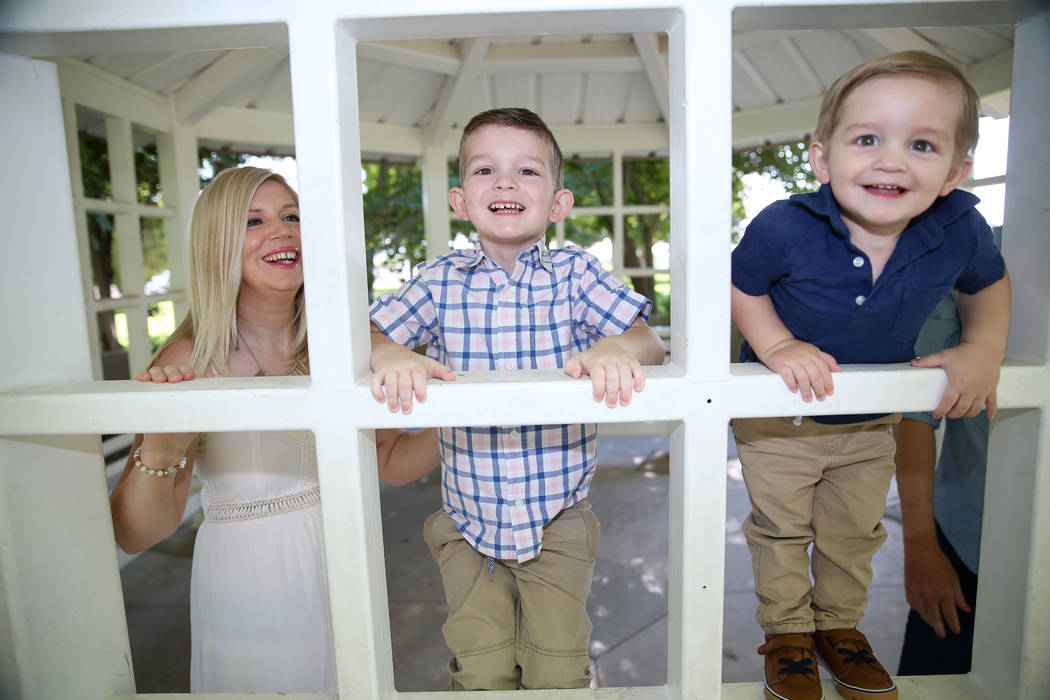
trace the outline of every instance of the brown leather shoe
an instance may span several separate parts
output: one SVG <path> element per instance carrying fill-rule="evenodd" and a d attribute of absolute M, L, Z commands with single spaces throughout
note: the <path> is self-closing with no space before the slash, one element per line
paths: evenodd
<path fill-rule="evenodd" d="M 864 635 L 856 629 L 819 630 L 813 634 L 815 650 L 834 679 L 837 691 L 848 700 L 896 700 L 898 696 L 897 688 L 892 678 L 874 656 L 870 645 Z"/>
<path fill-rule="evenodd" d="M 765 635 L 766 643 L 758 648 L 758 653 L 765 655 L 765 678 L 764 691 L 766 700 L 824 700 L 814 650 L 812 636 L 808 633 Z"/>

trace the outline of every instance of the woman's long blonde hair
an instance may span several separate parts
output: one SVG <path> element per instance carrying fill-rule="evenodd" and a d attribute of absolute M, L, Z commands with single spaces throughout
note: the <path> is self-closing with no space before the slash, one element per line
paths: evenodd
<path fill-rule="evenodd" d="M 258 187 L 267 181 L 276 181 L 286 188 L 298 207 L 298 197 L 282 176 L 266 169 L 244 166 L 221 171 L 202 191 L 195 204 L 189 228 L 188 247 L 188 284 L 189 310 L 188 314 L 154 356 L 153 361 L 169 345 L 187 336 L 193 340 L 191 364 L 198 375 L 230 376 L 229 355 L 237 337 L 237 301 L 242 275 L 242 255 L 246 233 L 249 205 Z M 305 361 L 307 352 L 307 336 L 303 287 L 296 292 L 293 325 L 297 358 Z"/>

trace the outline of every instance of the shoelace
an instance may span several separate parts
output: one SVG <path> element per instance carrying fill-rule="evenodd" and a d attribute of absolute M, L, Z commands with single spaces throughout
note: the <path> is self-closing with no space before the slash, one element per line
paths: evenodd
<path fill-rule="evenodd" d="M 841 647 L 837 647 L 836 650 L 837 653 L 844 656 L 843 663 L 865 663 L 871 665 L 878 663 L 872 655 L 870 650 L 866 648 L 862 648 L 857 650 Z"/>
<path fill-rule="evenodd" d="M 777 672 L 782 675 L 799 674 L 806 675 L 814 673 L 814 660 L 810 658 L 798 660 L 791 659 L 786 657 L 780 657 L 776 660 L 784 666 Z"/>

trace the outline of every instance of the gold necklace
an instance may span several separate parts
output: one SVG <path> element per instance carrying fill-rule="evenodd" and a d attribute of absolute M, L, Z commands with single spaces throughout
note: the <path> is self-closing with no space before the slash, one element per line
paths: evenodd
<path fill-rule="evenodd" d="M 300 375 L 309 375 L 309 369 L 308 359 L 297 356 L 292 364 L 281 376 Z M 255 376 L 271 376 L 262 366 L 247 342 L 240 333 L 239 328 L 237 332 L 238 341 L 234 349 L 239 349 L 240 342 L 243 341 L 246 349 L 257 365 L 257 372 Z"/>
<path fill-rule="evenodd" d="M 243 337 L 238 328 L 237 333 L 238 339 L 244 343 L 246 349 L 255 362 L 256 363 L 258 372 L 255 376 L 270 376 L 268 372 L 264 369 L 247 342 Z"/>

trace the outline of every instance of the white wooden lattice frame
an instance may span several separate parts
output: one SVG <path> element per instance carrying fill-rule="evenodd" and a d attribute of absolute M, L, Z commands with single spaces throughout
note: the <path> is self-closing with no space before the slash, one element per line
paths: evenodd
<path fill-rule="evenodd" d="M 672 431 L 668 680 L 666 687 L 549 692 L 544 696 L 622 698 L 754 698 L 761 692 L 755 684 L 722 687 L 720 677 L 724 538 L 726 422 L 730 417 L 930 409 L 944 382 L 941 372 L 889 366 L 850 368 L 836 380 L 836 397 L 820 405 L 802 405 L 761 367 L 729 367 L 729 262 L 730 38 L 733 28 L 881 26 L 1016 23 L 1005 246 L 1016 297 L 1009 361 L 999 389 L 1004 415 L 992 435 L 974 671 L 963 677 L 901 679 L 902 695 L 911 698 L 1044 698 L 1050 686 L 1050 459 L 1047 436 L 1050 238 L 1045 220 L 1050 152 L 1045 66 L 1050 65 L 1050 15 L 1044 6 L 1004 1 L 882 4 L 799 2 L 734 8 L 729 0 L 662 2 L 576 0 L 422 5 L 410 0 L 323 2 L 150 3 L 115 0 L 103 4 L 25 3 L 2 11 L 0 75 L 20 101 L 0 109 L 0 150 L 24 164 L 16 175 L 4 168 L 0 184 L 14 228 L 30 235 L 8 235 L 1 270 L 7 295 L 19 295 L 9 319 L 17 342 L 4 342 L 0 406 L 0 573 L 0 694 L 31 698 L 106 698 L 133 691 L 97 433 L 165 430 L 314 429 L 317 439 L 338 671 L 343 697 L 395 697 L 393 682 L 372 427 L 570 421 L 621 422 L 668 421 Z M 558 372 L 485 373 L 462 377 L 454 386 L 437 386 L 409 420 L 377 410 L 365 383 L 368 350 L 355 58 L 355 41 L 496 34 L 666 31 L 669 38 L 674 303 L 671 365 L 651 370 L 648 388 L 626 409 L 606 410 Z M 146 45 L 158 50 L 239 45 L 257 36 L 273 44 L 274 24 L 287 23 L 304 223 L 308 311 L 311 333 L 312 377 L 199 381 L 176 388 L 81 381 L 91 376 L 86 337 L 77 273 L 73 209 L 62 139 L 62 113 L 54 66 L 11 55 L 53 55 L 99 45 L 98 29 L 115 30 L 103 39 L 128 50 Z M 176 153 L 188 153 L 185 136 L 175 133 Z"/>

